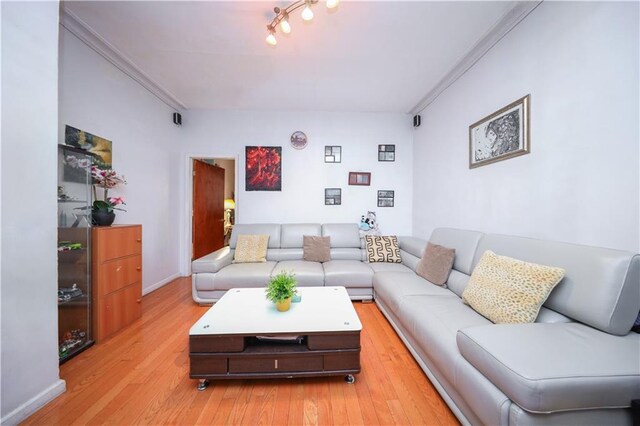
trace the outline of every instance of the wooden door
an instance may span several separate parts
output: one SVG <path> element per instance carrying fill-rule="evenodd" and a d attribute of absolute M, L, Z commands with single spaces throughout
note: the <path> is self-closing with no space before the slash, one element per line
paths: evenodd
<path fill-rule="evenodd" d="M 193 213 L 192 236 L 193 247 L 191 260 L 199 258 L 224 246 L 224 193 L 225 173 L 224 169 L 198 160 L 193 160 Z"/>

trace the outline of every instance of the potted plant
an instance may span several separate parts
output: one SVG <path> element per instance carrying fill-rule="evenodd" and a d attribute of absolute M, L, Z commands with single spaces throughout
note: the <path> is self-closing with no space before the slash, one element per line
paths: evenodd
<path fill-rule="evenodd" d="M 289 310 L 292 297 L 296 294 L 297 284 L 294 274 L 284 271 L 271 278 L 265 290 L 266 298 L 274 303 L 278 311 L 283 312 Z"/>
<path fill-rule="evenodd" d="M 108 197 L 108 190 L 114 188 L 120 185 L 126 185 L 127 183 L 124 176 L 119 175 L 115 170 L 109 169 L 100 169 L 96 166 L 92 166 L 91 173 L 93 184 L 93 189 L 94 201 L 92 205 L 92 221 L 94 225 L 103 226 L 110 226 L 113 222 L 115 218 L 115 214 L 114 210 L 126 211 L 116 206 L 126 204 L 123 197 Z M 99 187 L 103 189 L 103 200 L 98 199 L 97 188 Z"/>

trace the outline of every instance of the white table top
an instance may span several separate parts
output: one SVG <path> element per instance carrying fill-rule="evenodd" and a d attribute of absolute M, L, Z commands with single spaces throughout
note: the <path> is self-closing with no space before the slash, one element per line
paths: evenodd
<path fill-rule="evenodd" d="M 274 304 L 266 299 L 264 288 L 251 288 L 231 289 L 200 318 L 190 329 L 190 335 L 231 334 L 266 335 L 273 333 L 293 335 L 314 332 L 357 331 L 361 330 L 362 326 L 346 290 L 344 287 L 299 287 L 298 292 L 301 296 L 301 302 L 291 304 L 290 311 L 278 312 Z"/>

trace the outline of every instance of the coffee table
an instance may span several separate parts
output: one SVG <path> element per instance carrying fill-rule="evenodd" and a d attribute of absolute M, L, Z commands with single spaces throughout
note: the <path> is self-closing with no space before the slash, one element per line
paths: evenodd
<path fill-rule="evenodd" d="M 362 327 L 345 287 L 303 287 L 297 289 L 302 301 L 292 304 L 288 312 L 278 312 L 273 303 L 265 299 L 265 288 L 232 288 L 191 327 L 189 336 L 190 378 L 201 379 L 197 390 L 205 390 L 209 379 L 227 379 L 288 378 L 344 375 L 347 382 L 351 383 L 355 381 L 353 374 L 360 372 L 360 334 Z"/>

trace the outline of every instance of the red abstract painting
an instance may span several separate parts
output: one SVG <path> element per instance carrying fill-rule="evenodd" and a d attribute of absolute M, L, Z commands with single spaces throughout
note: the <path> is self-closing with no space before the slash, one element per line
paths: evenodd
<path fill-rule="evenodd" d="M 281 169 L 282 147 L 272 147 L 246 146 L 245 176 L 246 191 L 281 191 Z"/>

